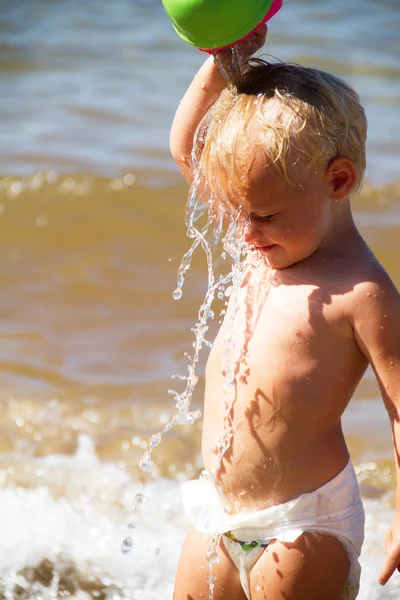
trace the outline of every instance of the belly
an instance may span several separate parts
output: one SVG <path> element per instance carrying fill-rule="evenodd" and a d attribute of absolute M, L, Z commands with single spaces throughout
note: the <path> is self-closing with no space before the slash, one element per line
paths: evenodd
<path fill-rule="evenodd" d="M 228 447 L 220 458 L 215 450 L 216 444 L 215 428 L 205 427 L 203 431 L 203 456 L 206 469 L 217 468 L 216 483 L 219 489 L 234 512 L 245 510 L 257 510 L 285 502 L 316 489 L 331 479 L 344 468 L 348 460 L 348 454 L 340 424 L 324 431 L 322 435 L 307 436 L 298 432 L 295 436 L 284 427 L 276 425 L 272 435 L 268 427 L 257 427 L 243 423 L 236 426 Z"/>
<path fill-rule="evenodd" d="M 207 370 L 202 447 L 205 469 L 217 468 L 217 484 L 233 511 L 255 510 L 281 503 L 318 488 L 339 473 L 347 463 L 348 454 L 341 427 L 340 418 L 352 395 L 356 382 L 353 378 L 339 378 L 333 372 L 329 377 L 318 360 L 308 357 L 282 361 L 281 353 L 271 352 L 269 358 L 259 352 L 253 353 L 250 348 L 245 362 L 238 361 L 230 388 L 226 386 L 226 375 L 217 349 L 211 354 Z"/>

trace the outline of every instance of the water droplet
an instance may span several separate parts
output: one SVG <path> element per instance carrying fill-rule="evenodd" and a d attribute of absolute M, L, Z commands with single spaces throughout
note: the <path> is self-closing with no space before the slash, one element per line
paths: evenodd
<path fill-rule="evenodd" d="M 136 493 L 135 500 L 136 504 L 143 504 L 145 500 L 143 495 L 139 493 L 137 495 Z"/>
<path fill-rule="evenodd" d="M 224 296 L 223 292 L 219 292 L 218 295 L 218 299 L 223 300 Z"/>
<path fill-rule="evenodd" d="M 144 472 L 149 471 L 153 463 L 152 461 L 147 459 L 148 458 L 143 458 L 140 462 L 140 467 Z"/>
<path fill-rule="evenodd" d="M 261 589 L 261 587 L 259 584 L 255 586 L 255 590 L 258 591 L 262 590 Z"/>
<path fill-rule="evenodd" d="M 161 440 L 161 433 L 157 433 L 153 435 L 152 435 L 150 439 L 149 444 L 150 448 L 152 449 L 159 445 L 159 444 Z"/>
<path fill-rule="evenodd" d="M 128 528 L 133 529 L 136 527 L 135 523 L 131 522 L 129 523 L 128 524 Z"/>
<path fill-rule="evenodd" d="M 219 564 L 220 560 L 220 559 L 217 553 L 215 552 L 209 552 L 206 554 L 206 558 L 210 565 L 215 565 Z"/>
<path fill-rule="evenodd" d="M 183 294 L 182 289 L 178 288 L 172 294 L 174 300 L 180 300 Z"/>
<path fill-rule="evenodd" d="M 130 552 L 132 548 L 133 544 L 133 539 L 129 536 L 125 538 L 124 538 L 122 542 L 121 549 L 122 553 L 126 554 Z"/>

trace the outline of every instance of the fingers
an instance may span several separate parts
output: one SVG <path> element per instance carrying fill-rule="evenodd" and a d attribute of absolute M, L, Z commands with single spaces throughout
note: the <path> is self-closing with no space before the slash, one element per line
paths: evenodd
<path fill-rule="evenodd" d="M 265 42 L 267 34 L 267 26 L 265 25 L 253 33 L 251 36 L 237 44 L 237 48 L 244 57 L 249 57 L 260 49 L 261 49 Z"/>
<path fill-rule="evenodd" d="M 262 48 L 266 39 L 268 30 L 266 24 L 251 35 L 251 36 L 239 42 L 234 46 L 238 53 L 241 63 L 243 64 L 255 53 Z M 232 62 L 232 48 L 224 49 L 214 51 L 214 59 L 221 68 L 227 73 L 229 73 Z M 230 80 L 231 76 L 226 75 Z"/>
<path fill-rule="evenodd" d="M 379 576 L 378 581 L 381 585 L 385 585 L 391 577 L 396 569 L 400 570 L 400 547 L 398 547 L 388 555 L 385 560 L 383 567 Z"/>
<path fill-rule="evenodd" d="M 265 25 L 256 31 L 249 39 L 249 45 L 251 53 L 253 53 L 261 49 L 264 44 L 266 40 L 267 34 L 267 26 Z"/>
<path fill-rule="evenodd" d="M 258 43 L 260 49 L 263 46 L 266 40 L 268 29 L 267 25 L 266 25 L 256 31 L 254 35 L 256 36 L 257 42 Z"/>

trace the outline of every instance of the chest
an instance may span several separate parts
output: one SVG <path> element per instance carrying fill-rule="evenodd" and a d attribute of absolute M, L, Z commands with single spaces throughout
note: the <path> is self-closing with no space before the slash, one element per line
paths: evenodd
<path fill-rule="evenodd" d="M 244 365 L 264 365 L 267 358 L 269 365 L 288 361 L 305 363 L 321 357 L 334 348 L 338 351 L 341 346 L 347 346 L 353 339 L 352 329 L 346 317 L 346 301 L 343 297 L 327 296 L 319 289 L 314 286 L 272 286 L 251 284 L 244 286 L 231 298 L 226 316 L 211 351 L 207 370 L 227 371 L 226 367 L 236 365 L 235 370 L 243 370 Z"/>

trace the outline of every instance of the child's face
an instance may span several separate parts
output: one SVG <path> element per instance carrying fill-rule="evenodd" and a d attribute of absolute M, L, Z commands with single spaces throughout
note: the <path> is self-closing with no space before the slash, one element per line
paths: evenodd
<path fill-rule="evenodd" d="M 262 157 L 256 156 L 248 175 L 248 186 L 235 200 L 239 202 L 245 219 L 244 240 L 262 253 L 272 268 L 281 269 L 288 267 L 309 257 L 322 245 L 330 227 L 333 201 L 329 198 L 329 186 L 322 173 L 314 173 L 303 177 L 302 183 L 289 183 L 273 169 L 267 168 Z"/>

